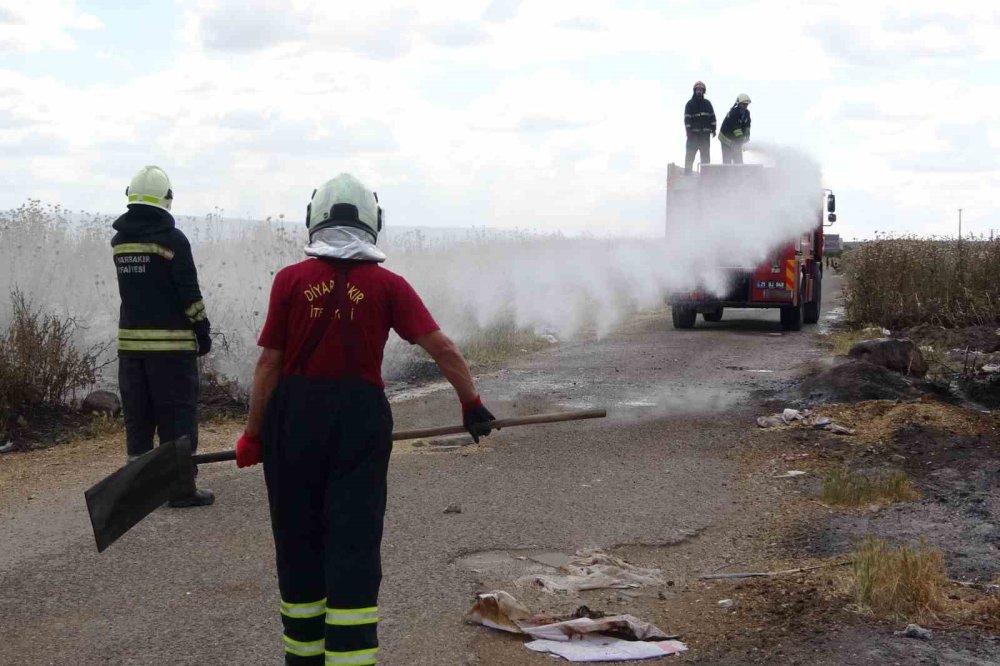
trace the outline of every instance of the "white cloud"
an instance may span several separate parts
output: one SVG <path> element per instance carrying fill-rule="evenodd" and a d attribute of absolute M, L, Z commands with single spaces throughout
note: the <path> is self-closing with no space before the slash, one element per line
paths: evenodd
<path fill-rule="evenodd" d="M 344 169 L 368 179 L 390 203 L 393 222 L 511 226 L 657 233 L 662 228 L 665 164 L 684 159 L 680 113 L 694 79 L 705 79 L 720 117 L 735 93 L 745 90 L 754 98 L 754 139 L 795 145 L 821 160 L 828 183 L 842 195 L 841 228 L 863 233 L 886 223 L 932 231 L 958 195 L 999 217 L 1000 208 L 983 189 L 1000 179 L 995 156 L 1000 152 L 1000 85 L 981 82 L 997 69 L 997 11 L 975 7 L 940 8 L 939 2 L 871 0 L 862 14 L 831 0 L 797 6 L 778 0 L 708 9 L 693 1 L 633 7 L 607 0 L 580 0 L 571 6 L 537 1 L 487 0 L 422 3 L 394 0 L 346 8 L 317 0 L 267 1 L 249 6 L 229 0 L 181 0 L 184 19 L 179 36 L 183 46 L 161 70 L 87 86 L 58 76 L 31 77 L 1 68 L 0 101 L 0 143 L 20 150 L 18 162 L 0 153 L 0 167 L 7 171 L 27 161 L 42 175 L 56 145 L 77 179 L 58 190 L 67 204 L 106 211 L 121 207 L 119 183 L 145 162 L 158 161 L 176 178 L 179 212 L 203 213 L 215 206 L 260 215 L 296 212 L 315 184 Z M 10 43 L 16 33 L 18 50 L 73 47 L 73 30 L 98 25 L 69 1 L 42 0 L 28 13 L 0 2 L 0 43 Z M 0 205 L 18 205 L 17 194 L 6 188 Z M 46 28 L 39 17 L 46 11 L 55 20 Z M 25 197 L 49 188 L 43 181 Z"/>
<path fill-rule="evenodd" d="M 0 0 L 0 52 L 7 51 L 32 53 L 52 49 L 72 49 L 75 45 L 72 33 L 79 30 L 88 31 L 100 29 L 103 25 L 96 16 L 80 11 L 75 0 L 33 0 L 29 3 L 6 0 Z"/>

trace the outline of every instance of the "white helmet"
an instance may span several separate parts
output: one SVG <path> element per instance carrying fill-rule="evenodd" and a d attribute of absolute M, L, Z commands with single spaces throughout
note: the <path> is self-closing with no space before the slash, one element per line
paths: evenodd
<path fill-rule="evenodd" d="M 173 196 L 170 180 L 165 172 L 157 166 L 145 166 L 134 176 L 126 190 L 128 205 L 147 205 L 169 211 L 171 207 Z"/>
<path fill-rule="evenodd" d="M 337 226 L 348 226 L 358 228 L 368 232 L 376 239 L 383 226 L 384 213 L 378 202 L 377 194 L 365 187 L 360 181 L 350 174 L 342 173 L 314 190 L 311 201 L 307 208 L 306 226 L 311 234 L 320 229 Z"/>
<path fill-rule="evenodd" d="M 736 102 L 738 104 L 750 104 L 751 100 L 749 96 L 744 93 L 738 95 Z"/>

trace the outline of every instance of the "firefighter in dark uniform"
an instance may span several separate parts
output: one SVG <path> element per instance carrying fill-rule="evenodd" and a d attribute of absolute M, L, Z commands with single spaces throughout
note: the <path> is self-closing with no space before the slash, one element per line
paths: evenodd
<path fill-rule="evenodd" d="M 722 124 L 719 134 L 724 164 L 743 164 L 743 148 L 749 142 L 751 121 L 748 107 L 751 101 L 748 95 L 740 94 L 735 103 L 726 116 Z"/>
<path fill-rule="evenodd" d="M 464 424 L 475 439 L 490 432 L 493 416 L 480 400 L 466 362 L 456 345 L 442 332 L 408 281 L 378 265 L 387 257 L 375 244 L 384 217 L 376 195 L 353 177 L 343 173 L 315 190 L 306 215 L 310 238 L 306 260 L 283 268 L 274 278 L 266 320 L 257 344 L 263 348 L 255 370 L 248 423 L 236 447 L 237 466 L 244 467 L 263 461 L 276 554 L 286 664 L 365 665 L 377 663 L 378 594 L 381 578 L 380 553 L 393 422 L 381 375 L 383 351 L 390 329 L 427 351 L 454 388 L 461 403 Z"/>
<path fill-rule="evenodd" d="M 127 189 L 127 212 L 113 223 L 116 233 L 111 242 L 121 301 L 118 338 L 119 380 L 126 430 L 128 459 L 133 459 L 151 450 L 155 432 L 161 443 L 187 435 L 194 450 L 197 446 L 197 404 L 199 389 L 198 357 L 211 350 L 210 325 L 200 290 L 190 245 L 184 234 L 177 228 L 170 212 L 173 196 L 170 182 L 163 169 L 147 165 L 136 174 Z M 210 490 L 198 489 L 193 496 L 177 497 L 170 500 L 171 507 L 208 506 L 215 500 Z"/>
<path fill-rule="evenodd" d="M 711 164 L 710 153 L 710 134 L 713 138 L 716 134 L 717 123 L 714 109 L 710 101 L 705 97 L 706 87 L 702 81 L 697 81 L 693 87 L 693 97 L 686 103 L 684 118 L 687 137 L 685 163 L 685 172 L 691 173 L 695 155 L 700 152 L 700 164 Z"/>

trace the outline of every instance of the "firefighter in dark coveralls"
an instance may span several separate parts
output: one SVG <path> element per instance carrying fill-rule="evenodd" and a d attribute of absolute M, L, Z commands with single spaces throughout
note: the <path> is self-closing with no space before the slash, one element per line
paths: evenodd
<path fill-rule="evenodd" d="M 310 240 L 306 260 L 283 268 L 274 278 L 266 320 L 258 341 L 262 350 L 255 371 L 248 423 L 236 446 L 238 466 L 245 467 L 263 461 L 276 551 L 286 664 L 359 666 L 377 663 L 378 592 L 381 579 L 380 553 L 393 422 L 381 375 L 383 352 L 390 328 L 407 341 L 425 348 L 454 388 L 461 403 L 464 424 L 475 439 L 490 432 L 493 416 L 480 400 L 466 362 L 456 345 L 442 332 L 412 287 L 401 277 L 379 266 L 386 256 L 375 244 L 384 217 L 376 195 L 353 177 L 343 173 L 315 190 L 306 214 Z"/>
<path fill-rule="evenodd" d="M 710 134 L 713 138 L 716 134 L 717 122 L 715 113 L 711 102 L 705 97 L 706 87 L 702 81 L 698 81 L 694 84 L 692 98 L 686 103 L 684 118 L 687 137 L 686 143 L 685 172 L 691 173 L 696 152 L 700 154 L 700 164 L 711 164 L 710 151 Z"/>
<path fill-rule="evenodd" d="M 116 233 L 111 242 L 121 301 L 118 338 L 119 380 L 126 431 L 128 457 L 130 461 L 152 449 L 155 432 L 161 443 L 187 435 L 196 450 L 198 435 L 197 410 L 199 375 L 197 358 L 211 350 L 210 325 L 200 290 L 190 245 L 184 234 L 177 228 L 170 212 L 173 194 L 169 179 L 163 170 L 155 166 L 146 166 L 137 173 L 126 190 L 128 211 L 113 223 Z M 168 503 L 175 507 L 212 505 L 215 496 L 207 489 L 198 489 L 193 496 L 175 497 Z"/>
<path fill-rule="evenodd" d="M 748 95 L 740 94 L 735 103 L 728 113 L 723 122 L 719 134 L 724 164 L 743 164 L 743 148 L 749 142 L 751 121 L 748 107 L 751 101 Z"/>

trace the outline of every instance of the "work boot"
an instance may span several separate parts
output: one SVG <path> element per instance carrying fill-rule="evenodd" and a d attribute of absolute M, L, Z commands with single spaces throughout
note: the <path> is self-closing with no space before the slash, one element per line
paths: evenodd
<path fill-rule="evenodd" d="M 168 506 L 172 508 L 184 508 L 200 506 L 207 506 L 214 503 L 214 494 L 209 489 L 196 489 L 193 495 L 186 497 L 177 498 L 169 500 Z"/>

